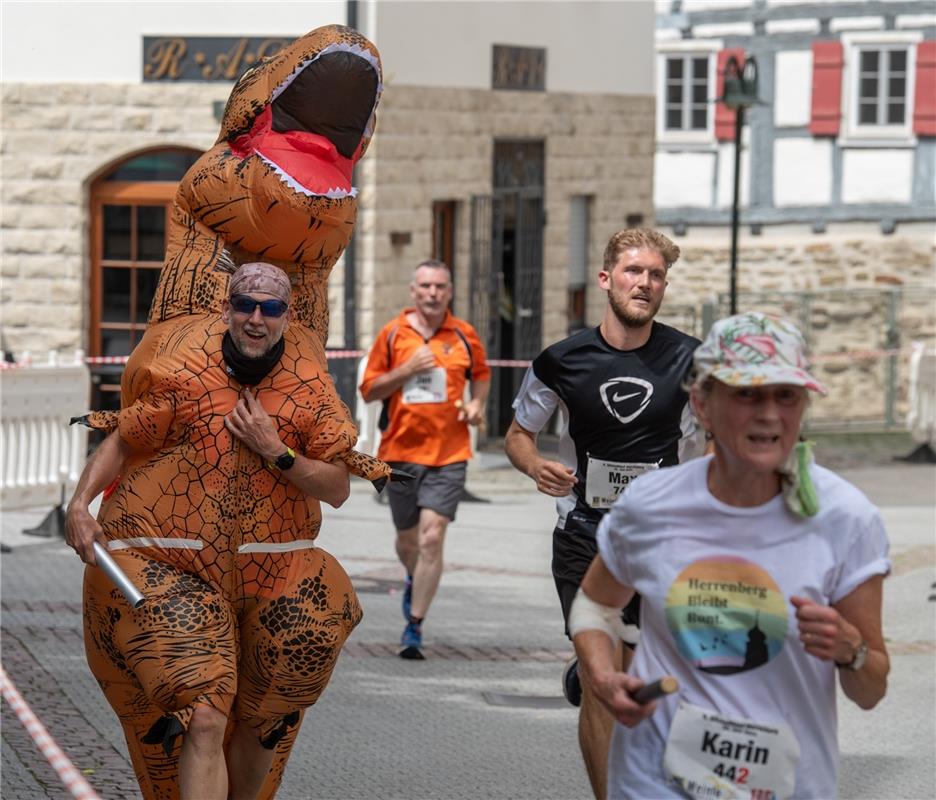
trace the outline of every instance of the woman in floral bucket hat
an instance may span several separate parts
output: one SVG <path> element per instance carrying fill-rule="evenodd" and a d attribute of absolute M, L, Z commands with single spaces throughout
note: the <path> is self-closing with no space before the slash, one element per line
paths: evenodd
<path fill-rule="evenodd" d="M 584 673 L 617 720 L 609 760 L 609 797 L 828 798 L 837 794 L 836 676 L 844 694 L 862 708 L 871 708 L 884 697 L 889 664 L 881 627 L 882 583 L 890 568 L 887 539 L 878 510 L 854 487 L 813 461 L 807 443 L 798 441 L 809 391 L 826 395 L 826 388 L 808 371 L 803 338 L 791 322 L 759 313 L 746 313 L 717 322 L 695 354 L 691 394 L 694 409 L 711 442 L 711 456 L 642 475 L 625 490 L 598 529 L 599 552 L 586 575 L 568 622 Z M 611 646 L 613 624 L 635 590 L 642 596 L 641 641 L 628 675 L 615 670 Z M 667 674 L 676 678 L 679 689 L 654 702 L 639 704 L 633 695 L 647 683 Z"/>

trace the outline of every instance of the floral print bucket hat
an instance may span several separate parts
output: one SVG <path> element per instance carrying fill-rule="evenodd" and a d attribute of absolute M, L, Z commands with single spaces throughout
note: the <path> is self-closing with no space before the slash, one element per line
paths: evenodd
<path fill-rule="evenodd" d="M 755 386 L 775 384 L 787 384 L 801 386 L 824 395 L 828 394 L 827 388 L 808 372 L 805 342 L 798 329 L 788 320 L 758 312 L 748 312 L 717 321 L 710 330 L 704 341 L 694 352 L 694 366 L 698 376 L 710 376 L 730 386 Z"/>

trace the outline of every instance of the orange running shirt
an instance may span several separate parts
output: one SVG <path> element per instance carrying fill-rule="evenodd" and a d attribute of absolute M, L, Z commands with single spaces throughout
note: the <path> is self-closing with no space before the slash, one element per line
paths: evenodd
<path fill-rule="evenodd" d="M 406 315 L 416 309 L 407 308 L 380 331 L 372 347 L 360 389 L 365 395 L 377 378 L 407 361 L 419 347 L 426 343 L 434 353 L 437 365 L 445 370 L 446 401 L 442 402 L 404 402 L 402 388 L 389 397 L 389 426 L 381 435 L 378 457 L 386 461 L 401 461 L 436 467 L 467 460 L 472 456 L 467 422 L 459 422 L 455 401 L 463 399 L 470 370 L 470 381 L 490 381 L 490 373 L 483 346 L 475 330 L 471 325 L 447 312 L 441 326 L 428 341 L 410 325 Z"/>

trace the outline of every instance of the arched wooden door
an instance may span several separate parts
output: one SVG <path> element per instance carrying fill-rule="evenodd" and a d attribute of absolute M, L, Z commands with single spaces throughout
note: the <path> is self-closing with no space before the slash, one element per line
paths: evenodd
<path fill-rule="evenodd" d="M 128 356 L 143 333 L 164 257 L 170 208 L 179 181 L 188 169 L 202 155 L 199 151 L 176 148 L 144 151 L 129 157 L 94 181 L 90 194 L 91 229 L 90 250 L 90 302 L 88 356 Z M 119 364 L 92 364 L 93 407 L 97 409 L 119 408 L 119 384 L 123 366 Z"/>

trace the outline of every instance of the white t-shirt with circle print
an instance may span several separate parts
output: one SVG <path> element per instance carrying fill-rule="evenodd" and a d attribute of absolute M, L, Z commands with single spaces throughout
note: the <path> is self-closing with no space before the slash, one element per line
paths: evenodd
<path fill-rule="evenodd" d="M 836 796 L 837 776 L 836 667 L 807 654 L 800 641 L 791 595 L 805 596 L 824 604 L 836 603 L 871 577 L 889 573 L 888 543 L 879 512 L 858 489 L 824 468 L 811 464 L 811 474 L 821 504 L 817 516 L 805 519 L 792 515 L 779 495 L 760 507 L 740 508 L 721 503 L 708 491 L 706 479 L 711 456 L 641 475 L 624 492 L 599 525 L 599 552 L 615 579 L 641 593 L 641 638 L 630 672 L 649 682 L 671 673 L 680 681 L 680 692 L 661 701 L 655 714 L 632 729 L 616 724 L 609 759 L 609 798 L 686 797 L 664 771 L 663 762 L 670 728 L 680 703 L 766 726 L 782 727 L 793 734 L 800 750 L 793 797 L 828 798 Z M 738 778 L 757 749 L 732 747 L 710 731 L 697 737 L 705 757 L 729 751 L 732 755 L 716 770 L 729 778 Z"/>

